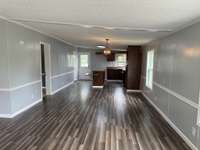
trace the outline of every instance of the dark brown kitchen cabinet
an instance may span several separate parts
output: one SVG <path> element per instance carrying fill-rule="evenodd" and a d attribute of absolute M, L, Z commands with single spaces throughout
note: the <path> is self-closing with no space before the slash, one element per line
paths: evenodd
<path fill-rule="evenodd" d="M 128 46 L 127 53 L 127 61 L 128 65 L 127 66 L 127 70 L 125 80 L 126 80 L 125 84 L 127 89 L 138 90 L 140 89 L 140 81 L 141 75 L 142 59 L 142 50 L 141 46 Z"/>
<path fill-rule="evenodd" d="M 107 67 L 107 80 L 122 80 L 123 78 L 123 70 L 121 68 L 113 67 Z"/>
<path fill-rule="evenodd" d="M 107 61 L 115 61 L 115 53 L 112 52 L 112 53 L 106 56 L 107 57 Z"/>
<path fill-rule="evenodd" d="M 105 71 L 93 71 L 93 86 L 103 86 L 104 85 L 105 75 Z"/>

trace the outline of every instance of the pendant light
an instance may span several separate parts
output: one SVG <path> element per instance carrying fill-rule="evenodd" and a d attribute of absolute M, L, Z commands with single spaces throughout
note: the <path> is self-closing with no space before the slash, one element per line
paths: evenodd
<path fill-rule="evenodd" d="M 106 43 L 105 48 L 103 51 L 104 55 L 110 55 L 112 52 L 111 48 L 109 46 L 109 39 L 106 39 Z"/>

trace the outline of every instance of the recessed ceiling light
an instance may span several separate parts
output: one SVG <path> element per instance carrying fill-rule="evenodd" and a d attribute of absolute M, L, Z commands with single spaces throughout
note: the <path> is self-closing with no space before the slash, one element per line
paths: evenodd
<path fill-rule="evenodd" d="M 94 26 L 90 25 L 79 25 L 85 28 L 92 28 Z"/>
<path fill-rule="evenodd" d="M 21 40 L 19 42 L 20 45 L 24 45 L 25 42 Z"/>
<path fill-rule="evenodd" d="M 99 45 L 95 47 L 98 47 L 96 48 L 104 49 L 106 47 L 102 45 Z"/>

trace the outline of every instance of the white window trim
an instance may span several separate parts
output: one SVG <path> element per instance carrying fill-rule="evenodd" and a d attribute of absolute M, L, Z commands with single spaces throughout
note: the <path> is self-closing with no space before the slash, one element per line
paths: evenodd
<path fill-rule="evenodd" d="M 146 66 L 146 76 L 145 85 L 148 89 L 153 90 L 153 86 L 154 72 L 154 57 L 155 59 L 154 55 L 155 51 L 154 49 L 151 49 L 147 51 L 147 57 L 146 55 L 147 59 Z M 152 66 L 152 70 L 147 68 L 149 67 L 148 66 L 149 62 L 148 63 L 149 59 L 149 58 L 148 54 L 149 56 L 148 52 L 149 54 L 152 50 L 153 54 L 153 60 L 152 64 L 153 62 Z M 152 81 L 150 86 L 147 84 L 150 84 L 146 82 L 149 80 L 149 73 L 147 73 L 147 72 L 151 71 L 152 71 Z"/>
<path fill-rule="evenodd" d="M 125 62 L 123 65 L 119 65 L 118 61 L 117 56 L 121 55 L 125 55 L 126 57 L 126 59 L 127 59 L 127 56 L 126 54 L 116 54 L 115 57 L 115 63 L 117 66 L 124 67 L 127 65 L 127 61 L 128 60 L 124 60 L 126 61 Z"/>
<path fill-rule="evenodd" d="M 87 54 L 80 54 L 80 67 L 83 68 L 89 68 L 89 55 Z M 87 66 L 81 66 L 81 55 L 87 55 L 88 59 L 88 61 Z"/>
<path fill-rule="evenodd" d="M 67 54 L 67 66 L 70 67 L 74 67 L 75 59 L 75 58 L 74 54 Z"/>

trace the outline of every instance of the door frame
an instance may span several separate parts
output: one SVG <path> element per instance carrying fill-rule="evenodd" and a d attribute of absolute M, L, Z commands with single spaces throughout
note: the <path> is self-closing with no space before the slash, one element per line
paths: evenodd
<path fill-rule="evenodd" d="M 46 79 L 45 77 L 46 81 L 46 95 L 51 95 L 52 93 L 52 83 L 51 68 L 51 45 L 48 43 L 41 41 L 40 44 L 40 72 L 41 88 L 41 95 L 43 98 L 42 83 L 42 73 L 41 58 L 41 45 L 44 45 L 44 49 L 45 61 L 45 67 Z"/>
<path fill-rule="evenodd" d="M 78 58 L 79 60 L 78 56 L 78 52 L 77 48 L 76 48 L 73 53 L 74 57 L 74 81 L 77 81 L 78 79 L 78 75 L 79 65 Z"/>
<path fill-rule="evenodd" d="M 79 74 L 80 76 L 80 67 L 81 69 L 80 64 L 80 55 L 81 55 L 84 54 L 82 55 L 87 54 L 88 56 L 88 67 L 84 67 L 87 68 L 89 68 L 87 69 L 91 71 L 89 72 L 92 72 L 91 67 L 91 53 L 88 51 L 79 51 L 78 54 L 77 58 L 78 56 L 78 80 L 81 80 Z M 87 79 L 86 78 L 86 80 L 87 80 Z M 90 80 L 90 79 L 89 78 L 89 80 Z"/>

